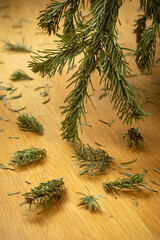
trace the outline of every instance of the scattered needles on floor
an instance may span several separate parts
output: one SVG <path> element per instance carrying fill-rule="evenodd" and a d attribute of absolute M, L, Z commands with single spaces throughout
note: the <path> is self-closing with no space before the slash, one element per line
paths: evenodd
<path fill-rule="evenodd" d="M 29 210 L 31 210 L 31 206 L 34 204 L 36 206 L 35 210 L 38 211 L 39 207 L 43 206 L 47 209 L 48 209 L 51 203 L 54 202 L 61 201 L 64 194 L 65 186 L 63 179 L 64 178 L 56 178 L 58 179 L 54 179 L 45 183 L 40 183 L 40 186 L 33 188 L 31 188 L 30 192 L 28 192 L 24 194 L 21 195 L 25 197 L 25 202 L 23 202 L 19 205 L 21 206 L 25 204 L 29 204 Z"/>
<path fill-rule="evenodd" d="M 17 70 L 10 76 L 10 80 L 14 81 L 27 80 L 33 80 L 33 78 L 31 78 L 28 74 L 23 71 L 19 69 Z"/>
<path fill-rule="evenodd" d="M 19 139 L 19 137 L 17 136 L 9 136 L 9 139 Z"/>
<path fill-rule="evenodd" d="M 43 134 L 43 126 L 39 123 L 37 119 L 32 116 L 30 116 L 27 114 L 22 114 L 18 116 L 16 124 L 19 126 L 20 130 L 24 131 L 33 132 L 40 134 Z"/>
<path fill-rule="evenodd" d="M 23 38 L 21 42 L 19 41 L 15 41 L 15 43 L 12 43 L 8 40 L 2 40 L 2 41 L 4 44 L 3 49 L 4 47 L 4 50 L 8 51 L 23 52 L 28 52 L 28 53 L 32 52 L 32 46 L 28 47 L 25 41 L 25 38 Z"/>
<path fill-rule="evenodd" d="M 119 163 L 122 165 L 127 165 L 132 163 L 136 161 L 138 159 L 136 158 L 132 160 L 127 162 Z"/>
<path fill-rule="evenodd" d="M 17 192 L 9 193 L 8 192 L 8 196 L 19 194 L 21 193 L 18 191 Z"/>
<path fill-rule="evenodd" d="M 94 149 L 88 145 L 86 147 L 84 144 L 77 147 L 79 148 L 75 150 L 73 158 L 76 158 L 76 164 L 74 165 L 77 165 L 84 170 L 80 171 L 80 175 L 86 174 L 91 175 L 97 175 L 104 174 L 107 166 L 108 168 L 110 163 L 113 159 L 113 158 L 109 156 L 109 154 L 105 151 L 98 148 L 99 149 Z"/>
<path fill-rule="evenodd" d="M 25 107 L 19 109 L 15 109 L 7 108 L 11 111 L 14 112 L 18 112 L 18 113 L 23 110 L 27 108 Z"/>
<path fill-rule="evenodd" d="M 152 167 L 153 170 L 159 173 L 160 173 L 160 170 L 156 169 L 157 168 Z"/>
<path fill-rule="evenodd" d="M 101 207 L 97 201 L 100 200 L 96 197 L 103 198 L 104 198 L 104 196 L 98 195 L 90 195 L 90 192 L 88 188 L 86 186 L 87 191 L 88 189 L 89 195 L 83 194 L 85 193 L 76 192 L 76 193 L 81 195 L 85 197 L 80 198 L 81 201 L 79 205 L 77 206 L 84 206 L 89 210 L 93 210 L 95 213 L 97 210 L 97 208 L 101 209 Z"/>
<path fill-rule="evenodd" d="M 48 83 L 44 86 L 40 86 L 36 88 L 35 87 L 35 91 L 39 90 L 40 89 L 44 89 L 44 90 L 40 92 L 41 97 L 46 98 L 46 100 L 45 100 L 41 103 L 45 104 L 49 102 L 50 100 L 49 92 L 49 88 L 52 88 L 52 86 L 49 86 Z"/>
<path fill-rule="evenodd" d="M 152 189 L 146 185 L 146 180 L 145 182 L 144 178 L 146 174 L 146 170 L 144 173 L 140 174 L 134 174 L 136 175 L 129 174 L 132 175 L 128 178 L 123 179 L 119 178 L 117 180 L 113 181 L 106 183 L 108 182 L 103 183 L 103 187 L 106 193 L 108 194 L 110 192 L 114 192 L 119 195 L 119 191 L 118 193 L 117 189 L 125 189 L 134 190 L 138 190 L 142 189 L 139 187 L 144 187 L 152 191 L 157 192 L 156 190 Z"/>

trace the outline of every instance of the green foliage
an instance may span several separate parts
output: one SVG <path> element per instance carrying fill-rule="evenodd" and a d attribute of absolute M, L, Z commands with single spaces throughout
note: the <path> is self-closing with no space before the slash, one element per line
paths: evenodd
<path fill-rule="evenodd" d="M 125 138 L 127 148 L 128 147 L 134 146 L 132 147 L 141 149 L 143 145 L 142 144 L 141 142 L 145 142 L 144 141 L 143 135 L 139 132 L 138 131 L 138 127 L 137 129 L 133 128 L 130 128 L 128 131 L 128 133 L 124 134 L 123 138 Z"/>
<path fill-rule="evenodd" d="M 89 84 L 93 90 L 92 80 L 92 76 L 97 69 L 101 77 L 100 84 L 104 83 L 104 91 L 100 98 L 109 95 L 111 102 L 119 117 L 121 119 L 128 124 L 131 124 L 133 120 L 138 120 L 143 119 L 146 114 L 141 106 L 141 101 L 137 94 L 137 90 L 128 82 L 126 78 L 131 75 L 128 65 L 123 52 L 124 49 L 117 43 L 118 30 L 116 26 L 119 14 L 119 10 L 123 3 L 123 0 L 118 1 L 112 0 L 92 0 L 88 1 L 72 0 L 57 1 L 53 0 L 47 6 L 45 10 L 41 11 L 38 25 L 49 33 L 56 34 L 59 39 L 57 41 L 57 48 L 39 51 L 32 56 L 32 60 L 29 64 L 33 72 L 40 73 L 43 77 L 47 76 L 51 77 L 58 73 L 62 74 L 64 67 L 68 64 L 68 72 L 73 69 L 75 60 L 78 55 L 83 54 L 79 64 L 78 69 L 68 80 L 68 87 L 74 84 L 74 88 L 65 99 L 66 107 L 62 114 L 66 117 L 62 122 L 62 138 L 74 142 L 79 140 L 78 130 L 82 116 L 86 122 L 85 103 L 88 99 L 91 101 L 88 89 Z M 153 19 L 153 23 L 151 29 L 146 29 L 138 45 L 137 51 L 135 52 L 137 65 L 142 71 L 148 69 L 153 65 L 155 52 L 156 34 L 159 28 L 157 24 L 160 18 L 159 5 L 159 0 L 152 1 L 146 0 L 140 0 L 140 7 L 144 12 L 145 19 Z M 140 39 L 141 35 L 144 30 L 144 18 L 143 23 L 137 22 L 137 27 L 135 31 Z M 64 21 L 62 34 L 58 34 L 59 25 L 62 18 Z M 81 7 L 85 8 L 90 6 L 90 11 L 86 17 Z"/>
<path fill-rule="evenodd" d="M 81 201 L 79 205 L 77 206 L 86 206 L 88 210 L 93 210 L 95 213 L 97 210 L 97 206 L 100 210 L 101 208 L 101 207 L 97 201 L 98 200 L 100 199 L 96 198 L 96 196 L 99 197 L 104 198 L 104 197 L 100 195 L 95 195 L 97 196 L 93 195 L 90 195 L 90 192 L 88 188 L 86 186 L 87 191 L 88 189 L 89 195 L 83 194 L 85 193 L 76 192 L 76 193 L 81 195 L 85 197 L 80 198 Z"/>
<path fill-rule="evenodd" d="M 139 43 L 141 39 L 142 35 L 144 32 L 146 28 L 146 16 L 144 15 L 140 15 L 137 17 L 139 17 L 135 22 L 134 27 L 135 25 L 135 29 L 134 32 L 136 35 L 136 42 Z"/>
<path fill-rule="evenodd" d="M 77 151 L 76 149 L 73 157 L 76 158 L 77 165 L 84 170 L 80 171 L 80 175 L 86 174 L 91 175 L 99 175 L 104 173 L 106 169 L 106 167 L 109 167 L 109 163 L 113 160 L 113 158 L 109 156 L 107 152 L 98 148 L 99 149 L 94 149 L 88 145 L 87 146 L 83 145 L 79 145 Z"/>
<path fill-rule="evenodd" d="M 141 39 L 138 44 L 137 47 L 136 53 L 135 54 L 136 58 L 136 62 L 139 68 L 142 72 L 145 71 L 150 71 L 152 66 L 154 65 L 154 61 L 156 48 L 156 36 L 158 33 L 160 38 L 159 26 L 160 22 L 160 1 L 158 0 L 140 0 L 140 7 L 144 12 L 147 20 L 148 19 L 152 19 L 152 23 L 144 32 Z"/>
<path fill-rule="evenodd" d="M 48 152 L 44 149 L 39 149 L 35 147 L 30 147 L 30 149 L 25 149 L 13 152 L 14 154 L 11 159 L 9 163 L 11 165 L 17 169 L 21 168 L 21 167 L 30 165 L 30 164 L 39 162 L 45 155 L 46 157 L 46 152 Z"/>
<path fill-rule="evenodd" d="M 21 52 L 30 52 L 28 53 L 32 52 L 32 46 L 29 47 L 26 45 L 25 38 L 23 38 L 22 41 L 23 42 L 17 41 L 14 43 L 12 43 L 8 40 L 2 40 L 2 41 L 4 44 L 4 50 L 10 51 Z"/>
<path fill-rule="evenodd" d="M 159 26 L 157 22 L 156 22 L 151 25 L 145 30 L 139 43 L 138 44 L 137 49 L 135 54 L 136 58 L 136 62 L 138 66 L 141 71 L 146 71 L 144 70 L 150 71 L 152 67 L 154 64 L 155 53 L 156 47 L 156 34 Z"/>
<path fill-rule="evenodd" d="M 22 114 L 17 117 L 18 122 L 15 123 L 19 126 L 20 130 L 24 131 L 33 132 L 41 134 L 43 134 L 43 126 L 39 123 L 37 119 L 32 116 L 30 116 L 27 114 Z"/>
<path fill-rule="evenodd" d="M 23 71 L 19 69 L 17 70 L 10 76 L 10 80 L 14 81 L 27 80 L 33 80 L 33 78 L 31 78 L 28 74 Z"/>
<path fill-rule="evenodd" d="M 56 178 L 58 179 L 54 179 L 45 183 L 40 183 L 40 186 L 32 188 L 31 188 L 30 192 L 28 192 L 24 194 L 21 195 L 25 197 L 25 202 L 23 202 L 19 205 L 21 206 L 25 204 L 29 204 L 29 210 L 31 210 L 31 206 L 34 204 L 36 207 L 36 209 L 34 210 L 38 211 L 39 207 L 44 206 L 47 210 L 52 202 L 61 201 L 62 198 L 64 193 L 65 187 L 64 183 L 63 178 Z"/>
<path fill-rule="evenodd" d="M 118 178 L 117 180 L 113 181 L 106 183 L 108 182 L 103 183 L 103 187 L 105 191 L 107 194 L 112 191 L 119 195 L 119 191 L 118 193 L 117 189 L 125 189 L 134 190 L 138 190 L 142 189 L 139 187 L 144 187 L 152 191 L 156 191 L 145 185 L 146 183 L 144 179 L 144 178 L 146 174 L 146 170 L 144 173 L 140 174 L 136 174 L 134 175 L 130 174 L 130 177 L 125 179 L 122 179 Z"/>

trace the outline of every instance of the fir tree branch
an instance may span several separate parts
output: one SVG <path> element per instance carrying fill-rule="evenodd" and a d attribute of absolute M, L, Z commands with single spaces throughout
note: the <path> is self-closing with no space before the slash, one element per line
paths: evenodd
<path fill-rule="evenodd" d="M 56 178 L 58 179 L 54 179 L 45 183 L 39 183 L 41 184 L 37 187 L 35 187 L 28 192 L 24 194 L 21 195 L 25 197 L 25 202 L 23 202 L 19 205 L 21 206 L 25 204 L 29 204 L 29 211 L 31 210 L 31 206 L 34 204 L 36 205 L 36 209 L 34 210 L 38 211 L 39 207 L 44 206 L 47 210 L 52 202 L 61 201 L 64 193 L 65 187 L 64 183 L 63 178 Z"/>
<path fill-rule="evenodd" d="M 75 1 L 67 0 L 62 2 L 52 1 L 42 13 L 39 17 L 39 26 L 46 30 L 49 34 L 57 32 L 60 21 L 65 16 L 65 21 L 63 27 L 63 35 L 57 34 L 59 38 L 58 45 L 58 49 L 54 50 L 47 50 L 36 53 L 32 56 L 32 61 L 29 65 L 34 73 L 38 72 L 43 76 L 54 76 L 57 71 L 61 74 L 67 62 L 68 64 L 68 72 L 73 68 L 75 57 L 83 52 L 84 56 L 80 62 L 79 68 L 68 81 L 72 81 L 68 86 L 75 84 L 75 87 L 64 101 L 68 104 L 62 114 L 66 116 L 63 122 L 62 120 L 62 138 L 68 141 L 76 141 L 79 139 L 78 130 L 81 120 L 81 114 L 85 119 L 85 107 L 84 103 L 89 97 L 87 90 L 89 84 L 92 85 L 91 74 L 97 69 L 102 76 L 100 80 L 104 82 L 105 90 L 103 96 L 110 93 L 111 101 L 120 118 L 127 123 L 132 123 L 133 119 L 137 120 L 142 119 L 146 114 L 139 104 L 140 100 L 136 95 L 136 90 L 127 81 L 125 77 L 129 74 L 128 64 L 125 59 L 122 48 L 116 43 L 117 39 L 116 35 L 117 33 L 116 23 L 118 18 L 119 10 L 123 3 L 123 1 L 107 0 L 102 0 L 90 1 L 91 5 L 91 10 L 87 17 L 90 20 L 84 20 L 85 16 L 81 16 L 80 8 L 81 4 L 79 0 Z M 84 6 L 85 1 L 82 1 L 82 5 Z"/>
<path fill-rule="evenodd" d="M 139 187 L 144 187 L 152 191 L 157 192 L 156 190 L 152 189 L 146 185 L 146 181 L 144 179 L 145 176 L 147 171 L 145 171 L 145 172 L 141 174 L 137 174 L 133 175 L 131 174 L 129 178 L 122 179 L 118 178 L 117 180 L 113 181 L 106 183 L 108 182 L 103 183 L 103 187 L 106 193 L 111 192 L 111 191 L 114 192 L 119 195 L 119 191 L 118 193 L 117 189 L 125 189 L 134 190 L 138 190 L 142 189 Z"/>
<path fill-rule="evenodd" d="M 132 32 L 136 34 L 136 41 L 138 44 L 141 39 L 142 35 L 144 32 L 146 28 L 146 16 L 144 15 L 140 15 L 137 17 L 139 17 L 135 22 L 134 26 L 135 26 L 134 32 Z"/>
<path fill-rule="evenodd" d="M 51 3 L 47 5 L 46 9 L 42 11 L 40 11 L 40 15 L 37 19 L 39 20 L 38 26 L 47 31 L 49 35 L 53 32 L 54 35 L 59 29 L 59 24 L 62 18 L 65 17 L 65 21 L 63 26 L 64 28 L 64 32 L 66 33 L 72 29 L 74 28 L 73 21 L 73 17 L 78 10 L 80 2 L 82 1 L 78 0 L 65 0 L 61 2 L 53 0 L 51 0 Z"/>
<path fill-rule="evenodd" d="M 160 29 L 159 27 L 160 21 L 160 1 L 158 0 L 140 0 L 140 8 L 145 11 L 144 12 L 147 19 L 151 19 L 153 20 L 151 25 L 145 30 L 143 34 L 140 42 L 138 43 L 136 52 L 135 54 L 136 58 L 136 62 L 138 66 L 141 71 L 150 71 L 152 66 L 154 65 L 155 52 L 156 48 L 156 34 L 159 33 Z"/>
<path fill-rule="evenodd" d="M 79 145 L 78 147 L 79 148 L 75 150 L 73 158 L 76 158 L 76 165 L 77 165 L 81 168 L 83 168 L 84 169 L 80 171 L 80 175 L 86 174 L 91 175 L 97 175 L 104 174 L 107 166 L 108 168 L 110 163 L 113 159 L 113 158 L 109 156 L 109 154 L 105 151 L 98 148 L 99 149 L 94 149 L 88 145 L 87 146 L 83 145 Z"/>
<path fill-rule="evenodd" d="M 143 109 L 140 105 L 141 101 L 136 94 L 137 90 L 127 81 L 125 77 L 129 74 L 130 76 L 130 70 L 126 61 L 121 47 L 116 42 L 116 36 L 112 35 L 108 33 L 105 38 L 105 50 L 102 49 L 99 53 L 97 63 L 100 69 L 103 74 L 101 78 L 101 82 L 103 81 L 105 86 L 104 92 L 100 97 L 100 99 L 110 93 L 110 98 L 113 103 L 113 108 L 118 111 L 117 113 L 118 117 L 128 124 L 132 123 L 133 119 L 136 120 L 143 119 L 143 117 L 147 115 Z"/>
<path fill-rule="evenodd" d="M 39 149 L 35 147 L 30 147 L 30 149 L 25 149 L 14 152 L 13 152 L 14 154 L 11 159 L 9 163 L 10 164 L 17 169 L 21 168 L 21 167 L 30 165 L 30 164 L 39 162 L 45 155 L 46 157 L 46 152 L 48 152 L 44 149 Z"/>
<path fill-rule="evenodd" d="M 44 130 L 42 125 L 39 123 L 37 119 L 32 116 L 30 116 L 27 114 L 22 114 L 17 117 L 18 122 L 15 123 L 19 126 L 20 130 L 25 131 L 31 132 L 35 132 L 39 134 L 43 134 L 43 130 Z"/>
<path fill-rule="evenodd" d="M 154 64 L 155 53 L 156 47 L 156 35 L 159 26 L 157 22 L 155 22 L 147 28 L 144 32 L 140 41 L 138 44 L 137 49 L 135 54 L 136 58 L 136 62 L 139 68 L 142 72 L 146 70 L 149 72 Z"/>

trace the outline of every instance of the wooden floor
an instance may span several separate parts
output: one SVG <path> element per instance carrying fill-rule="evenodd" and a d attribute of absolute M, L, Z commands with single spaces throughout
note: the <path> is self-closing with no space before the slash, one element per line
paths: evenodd
<path fill-rule="evenodd" d="M 22 93 L 22 97 L 18 99 L 7 101 L 5 106 L 0 101 L 0 116 L 10 121 L 0 120 L 0 129 L 4 129 L 0 134 L 0 162 L 6 165 L 12 156 L 11 152 L 34 146 L 47 149 L 47 157 L 36 165 L 27 167 L 17 172 L 0 169 L 1 178 L 0 197 L 0 240 L 28 240 L 32 239 L 45 240 L 90 240 L 118 240 L 143 240 L 160 239 L 160 197 L 159 193 L 152 192 L 146 189 L 138 192 L 121 192 L 117 199 L 112 194 L 106 195 L 101 185 L 108 178 L 113 181 L 119 177 L 124 177 L 119 171 L 127 172 L 122 169 L 115 170 L 109 169 L 107 175 L 93 177 L 89 176 L 80 176 L 78 167 L 72 165 L 71 156 L 75 146 L 61 139 L 61 106 L 68 92 L 66 88 L 66 80 L 70 77 L 65 73 L 61 76 L 57 75 L 52 79 L 42 78 L 37 74 L 35 76 L 27 66 L 31 58 L 29 53 L 16 53 L 3 51 L 3 42 L 0 42 L 0 62 L 5 62 L 0 64 L 0 79 L 4 86 L 9 86 L 11 74 L 18 69 L 22 69 L 35 79 L 31 81 L 22 81 L 13 83 L 14 87 L 18 87 L 16 94 Z M 152 166 L 160 170 L 160 140 L 159 136 L 160 130 L 160 101 L 155 95 L 160 91 L 159 86 L 151 82 L 159 82 L 160 63 L 153 68 L 153 74 L 143 76 L 136 67 L 133 56 L 126 56 L 136 77 L 129 80 L 133 85 L 143 90 L 144 97 L 150 99 L 154 102 L 146 104 L 144 108 L 151 115 L 143 121 L 139 122 L 132 127 L 138 127 L 145 139 L 143 151 L 127 149 L 122 137 L 129 127 L 125 125 L 118 119 L 107 97 L 100 101 L 98 99 L 103 86 L 99 86 L 99 77 L 97 73 L 93 77 L 94 86 L 97 90 L 93 99 L 96 110 L 88 103 L 87 108 L 87 122 L 94 127 L 83 126 L 82 143 L 97 147 L 96 142 L 106 145 L 105 149 L 115 160 L 111 167 L 117 167 L 121 162 L 130 161 L 136 157 L 137 161 L 131 165 L 131 173 L 141 173 L 147 169 L 146 181 L 150 187 L 160 191 L 160 187 L 150 182 L 153 180 L 160 183 L 160 174 L 152 170 Z M 46 35 L 37 25 L 37 19 L 40 10 L 44 9 L 45 4 L 50 1 L 22 0 L 0 0 L 0 39 L 17 40 L 21 41 L 24 36 L 28 45 L 32 45 L 33 51 L 49 48 L 55 48 L 54 37 Z M 37 213 L 33 211 L 29 212 L 27 206 L 20 207 L 19 204 L 24 200 L 21 194 L 29 191 L 31 187 L 37 186 L 42 182 L 63 176 L 66 184 L 66 191 L 62 202 L 51 206 L 48 210 Z M 119 42 L 125 47 L 135 48 L 135 36 L 132 35 L 134 20 L 141 13 L 138 9 L 137 1 L 127 1 L 122 8 L 120 17 L 122 25 L 119 29 Z M 15 123 L 18 114 L 9 110 L 9 108 L 17 109 L 26 106 L 25 112 L 30 113 L 41 122 L 45 129 L 43 137 L 35 134 L 20 131 Z M 76 192 L 87 193 L 86 186 L 90 189 L 91 194 L 100 194 L 106 197 L 99 200 L 102 210 L 92 214 L 84 208 L 78 207 L 80 197 Z M 47 104 L 43 104 L 39 91 L 34 91 L 35 88 L 47 83 L 53 86 L 49 92 L 51 100 Z M 109 121 L 115 117 L 115 121 L 110 128 L 98 120 Z M 22 23 L 22 28 L 14 28 L 21 18 L 29 20 Z M 158 39 L 156 60 L 160 55 L 160 43 Z M 21 191 L 19 195 L 8 196 L 7 193 Z M 9 136 L 18 136 L 20 139 L 9 139 Z M 138 207 L 135 203 L 134 197 L 138 200 Z M 24 180 L 31 182 L 30 186 Z"/>

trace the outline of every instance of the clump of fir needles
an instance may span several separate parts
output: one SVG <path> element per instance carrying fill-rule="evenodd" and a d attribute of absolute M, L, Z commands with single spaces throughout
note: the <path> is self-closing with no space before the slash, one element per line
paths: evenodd
<path fill-rule="evenodd" d="M 141 149 L 143 145 L 142 146 L 142 142 L 144 142 L 144 140 L 143 136 L 139 131 L 138 133 L 138 128 L 134 129 L 136 128 L 130 128 L 128 131 L 128 133 L 124 134 L 123 138 L 125 138 L 127 148 L 128 147 L 134 146 L 132 147 L 136 148 Z"/>
<path fill-rule="evenodd" d="M 39 207 L 44 206 L 47 210 L 52 202 L 61 201 L 62 198 L 64 193 L 65 188 L 65 184 L 64 183 L 63 178 L 56 178 L 58 179 L 54 179 L 45 183 L 39 183 L 41 184 L 37 187 L 31 189 L 30 192 L 28 192 L 24 194 L 21 195 L 25 197 L 25 202 L 21 203 L 20 206 L 24 205 L 25 204 L 29 204 L 29 210 L 31 210 L 31 206 L 34 204 L 36 207 L 36 209 L 34 210 L 38 211 Z"/>
<path fill-rule="evenodd" d="M 44 130 L 42 125 L 39 123 L 37 119 L 32 116 L 30 116 L 27 114 L 22 114 L 18 116 L 17 119 L 18 122 L 15 123 L 19 126 L 20 130 L 24 131 L 33 132 L 40 134 L 43 134 L 43 130 Z"/>
<path fill-rule="evenodd" d="M 53 77 L 57 72 L 62 74 L 64 68 L 68 63 L 68 72 L 73 69 L 76 56 L 83 54 L 82 58 L 79 62 L 78 70 L 68 79 L 68 87 L 74 84 L 74 88 L 65 99 L 66 106 L 62 114 L 66 116 L 62 123 L 62 138 L 74 142 L 79 140 L 78 129 L 80 125 L 82 116 L 86 118 L 85 104 L 86 100 L 91 100 L 88 90 L 89 84 L 93 89 L 92 76 L 95 71 L 98 71 L 101 77 L 99 83 L 104 85 L 104 91 L 100 98 L 109 95 L 110 100 L 120 119 L 129 124 L 134 120 L 138 120 L 143 119 L 146 114 L 141 106 L 141 101 L 137 94 L 137 90 L 127 81 L 127 77 L 131 75 L 131 71 L 129 67 L 124 54 L 124 50 L 129 50 L 122 47 L 117 43 L 118 35 L 118 30 L 116 24 L 119 19 L 119 10 L 125 1 L 105 0 L 106 1 L 98 0 L 94 1 L 90 0 L 88 5 L 87 0 L 82 1 L 78 0 L 73 1 L 69 0 L 61 0 L 63 1 L 52 0 L 43 11 L 40 12 L 38 25 L 49 34 L 56 34 L 59 39 L 57 48 L 39 51 L 32 56 L 32 61 L 29 65 L 34 73 L 39 73 L 44 77 L 46 76 Z M 160 13 L 160 0 L 140 0 L 140 9 L 143 10 L 146 18 L 152 20 L 151 24 L 143 33 L 135 51 L 136 62 L 141 71 L 148 71 L 154 63 L 156 43 L 156 34 L 159 33 Z M 58 34 L 59 26 L 62 18 L 64 21 L 62 34 Z M 137 29 L 136 33 L 142 32 L 140 20 L 137 24 Z M 89 12 L 86 17 L 84 9 L 90 6 Z"/>
<path fill-rule="evenodd" d="M 8 163 L 17 169 L 21 168 L 21 167 L 30 165 L 30 164 L 39 162 L 42 158 L 46 156 L 46 152 L 48 152 L 44 149 L 40 149 L 35 147 L 30 147 L 30 149 L 25 149 L 13 152 L 14 154 L 11 158 L 10 162 Z"/>
<path fill-rule="evenodd" d="M 11 165 L 15 168 L 10 168 L 0 163 L 0 168 L 8 170 L 15 170 L 19 169 L 23 167 L 25 167 L 31 164 L 39 162 L 42 158 L 46 156 L 47 151 L 44 149 L 40 149 L 36 147 L 30 147 L 30 149 L 25 149 L 13 152 L 14 155 L 12 156 L 10 160 L 9 165 Z"/>
<path fill-rule="evenodd" d="M 10 80 L 14 81 L 27 80 L 33 80 L 33 78 L 31 78 L 28 74 L 23 71 L 19 69 L 17 70 L 10 76 Z"/>
<path fill-rule="evenodd" d="M 133 175 L 131 173 L 129 178 L 122 179 L 118 178 L 117 180 L 113 181 L 106 183 L 108 182 L 103 183 L 103 187 L 106 193 L 108 194 L 108 192 L 114 192 L 119 195 L 119 191 L 118 193 L 117 189 L 125 189 L 134 190 L 138 190 L 142 189 L 139 187 L 144 187 L 152 191 L 156 191 L 150 188 L 151 187 L 146 186 L 146 182 L 145 182 L 144 178 L 146 174 L 146 170 L 145 172 L 141 174 L 137 174 Z"/>
<path fill-rule="evenodd" d="M 25 41 L 25 38 L 23 38 L 21 42 L 19 41 L 14 42 L 16 43 L 12 43 L 8 40 L 2 40 L 2 41 L 4 44 L 4 50 L 10 51 L 21 52 L 30 52 L 28 53 L 32 52 L 32 46 L 28 47 Z"/>
<path fill-rule="evenodd" d="M 93 210 L 95 213 L 97 210 L 97 206 L 100 210 L 101 208 L 101 207 L 97 201 L 98 200 L 99 200 L 97 197 L 105 198 L 103 196 L 99 195 L 90 195 L 90 192 L 88 188 L 86 186 L 87 191 L 88 189 L 89 195 L 83 194 L 85 193 L 76 192 L 76 193 L 81 195 L 85 197 L 80 198 L 81 201 L 79 205 L 77 206 L 86 206 L 88 210 Z"/>
<path fill-rule="evenodd" d="M 113 158 L 109 156 L 107 152 L 98 148 L 99 149 L 94 149 L 88 145 L 87 146 L 83 145 L 79 145 L 78 147 L 79 148 L 75 150 L 73 158 L 76 158 L 76 165 L 77 165 L 84 170 L 80 171 L 80 175 L 86 174 L 91 175 L 97 175 L 104 174 L 107 166 L 108 168 L 110 163 L 113 159 Z"/>

